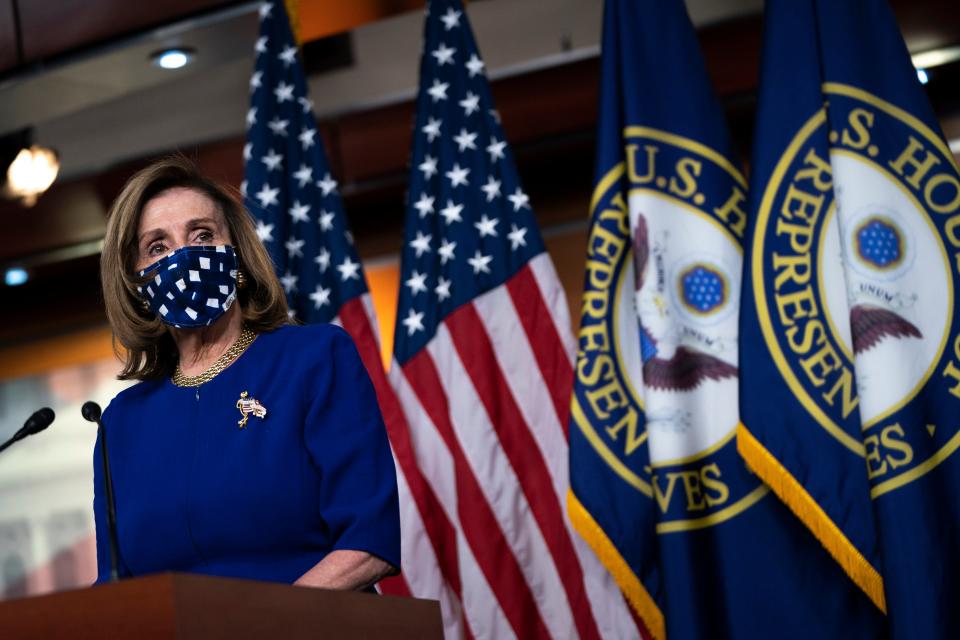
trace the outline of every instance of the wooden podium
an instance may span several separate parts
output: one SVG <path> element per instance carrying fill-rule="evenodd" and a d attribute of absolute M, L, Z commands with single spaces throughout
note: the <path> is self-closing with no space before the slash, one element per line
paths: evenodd
<path fill-rule="evenodd" d="M 439 604 L 435 601 L 306 588 L 260 582 L 168 573 L 73 591 L 0 602 L 0 639 L 52 638 L 93 639 L 134 638 L 138 640 L 168 639 L 267 638 L 279 640 L 310 638 L 442 639 L 443 632 Z"/>

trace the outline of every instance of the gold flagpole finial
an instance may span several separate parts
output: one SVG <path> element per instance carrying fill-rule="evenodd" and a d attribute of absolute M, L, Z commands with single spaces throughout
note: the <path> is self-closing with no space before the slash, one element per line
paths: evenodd
<path fill-rule="evenodd" d="M 298 47 L 302 47 L 302 41 L 299 16 L 299 0 L 284 0 L 285 5 L 289 20 L 294 39 Z"/>

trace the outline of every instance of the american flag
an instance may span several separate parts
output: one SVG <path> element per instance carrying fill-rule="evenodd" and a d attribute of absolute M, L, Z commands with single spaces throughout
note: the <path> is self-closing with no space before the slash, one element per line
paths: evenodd
<path fill-rule="evenodd" d="M 495 110 L 482 61 L 460 0 L 436 0 L 428 3 L 406 217 L 394 357 L 390 378 L 409 423 L 409 446 L 395 448 L 405 483 L 415 478 L 418 485 L 401 486 L 401 495 L 411 499 L 402 514 L 403 549 L 407 586 L 414 595 L 441 598 L 448 635 L 490 638 L 632 637 L 639 634 L 620 594 L 590 550 L 573 533 L 562 509 L 568 489 L 566 429 L 572 379 L 573 342 L 564 293 L 550 261 Z"/>
<path fill-rule="evenodd" d="M 287 296 L 291 314 L 303 322 L 329 322 L 338 318 L 348 303 L 369 308 L 366 281 L 348 229 L 337 183 L 332 177 L 317 128 L 302 66 L 283 3 L 275 2 L 260 5 L 260 34 L 255 46 L 256 64 L 250 81 L 251 105 L 246 117 L 247 132 L 244 150 L 245 170 L 241 188 L 247 208 L 255 215 L 258 234 L 271 255 Z"/>
<path fill-rule="evenodd" d="M 351 334 L 373 382 L 395 456 L 405 525 L 404 538 L 424 536 L 408 524 L 421 504 L 410 495 L 429 496 L 429 488 L 416 466 L 411 466 L 410 439 L 404 414 L 383 369 L 376 323 L 363 269 L 353 246 L 342 203 L 319 138 L 303 71 L 283 2 L 265 3 L 260 7 L 260 34 L 255 46 L 256 66 L 250 82 L 251 106 L 247 116 L 247 141 L 244 149 L 245 177 L 242 187 L 246 205 L 256 219 L 258 234 L 270 253 L 285 290 L 292 315 L 304 322 L 336 322 Z M 381 583 L 381 591 L 397 595 L 411 595 L 406 576 L 424 571 L 436 571 L 435 566 L 420 566 L 401 560 L 409 567 L 406 573 Z M 404 548 L 418 546 L 414 540 Z"/>

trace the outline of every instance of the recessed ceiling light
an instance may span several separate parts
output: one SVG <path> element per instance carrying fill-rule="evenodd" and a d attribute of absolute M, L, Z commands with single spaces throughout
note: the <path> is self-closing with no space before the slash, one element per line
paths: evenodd
<path fill-rule="evenodd" d="M 25 269 L 17 267 L 6 269 L 4 280 L 7 286 L 17 286 L 26 283 L 29 277 L 28 273 Z"/>
<path fill-rule="evenodd" d="M 191 49 L 185 49 L 174 48 L 157 52 L 151 56 L 154 64 L 164 69 L 172 70 L 181 68 L 192 62 L 195 54 Z"/>
<path fill-rule="evenodd" d="M 921 84 L 927 84 L 929 80 L 929 77 L 926 71 L 922 68 L 916 68 L 918 78 Z"/>

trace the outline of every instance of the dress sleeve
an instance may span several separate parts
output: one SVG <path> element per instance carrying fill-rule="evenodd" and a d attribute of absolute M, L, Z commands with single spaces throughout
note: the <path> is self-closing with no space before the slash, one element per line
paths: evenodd
<path fill-rule="evenodd" d="M 311 398 L 305 428 L 306 447 L 320 472 L 319 511 L 330 532 L 333 549 L 365 551 L 382 559 L 398 570 L 400 566 L 400 532 L 396 472 L 385 428 L 372 383 L 351 338 L 343 329 L 330 325 L 333 333 L 328 352 L 318 366 L 317 381 L 309 387 L 316 394 Z"/>

